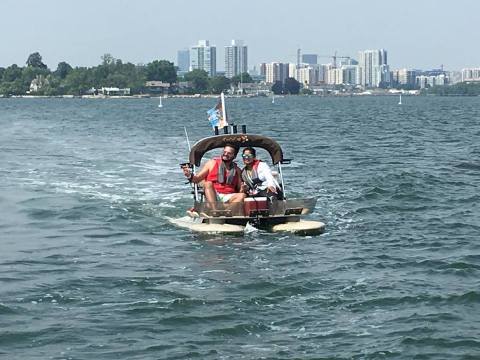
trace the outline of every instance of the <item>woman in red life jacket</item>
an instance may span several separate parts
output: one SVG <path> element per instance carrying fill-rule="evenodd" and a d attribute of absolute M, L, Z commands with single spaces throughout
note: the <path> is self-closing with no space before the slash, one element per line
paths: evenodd
<path fill-rule="evenodd" d="M 204 192 L 207 202 L 212 203 L 219 201 L 228 203 L 233 202 L 240 202 L 245 198 L 245 194 L 242 190 L 241 172 L 234 161 L 239 149 L 232 145 L 227 144 L 223 149 L 222 156 L 208 161 L 198 173 L 194 175 L 188 167 L 183 168 L 184 175 L 192 182 L 197 183 L 203 181 Z"/>
<path fill-rule="evenodd" d="M 260 160 L 256 159 L 256 150 L 251 147 L 245 147 L 242 154 L 243 161 L 245 166 L 242 171 L 242 179 L 247 188 L 248 195 L 261 196 L 273 196 L 280 198 L 281 193 L 279 184 L 274 177 L 268 164 Z"/>

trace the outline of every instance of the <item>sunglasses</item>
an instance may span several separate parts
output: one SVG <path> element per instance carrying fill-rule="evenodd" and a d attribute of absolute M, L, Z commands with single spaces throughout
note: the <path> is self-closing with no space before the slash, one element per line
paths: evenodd
<path fill-rule="evenodd" d="M 253 159 L 254 157 L 254 155 L 251 155 L 246 154 L 242 155 L 242 158 L 245 159 Z"/>

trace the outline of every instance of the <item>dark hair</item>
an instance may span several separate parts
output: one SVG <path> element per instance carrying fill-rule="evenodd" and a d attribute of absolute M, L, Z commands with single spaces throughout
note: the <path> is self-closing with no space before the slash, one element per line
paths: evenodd
<path fill-rule="evenodd" d="M 230 143 L 226 143 L 224 146 L 224 147 L 228 147 L 226 146 L 233 148 L 235 152 L 235 156 L 237 156 L 239 149 L 239 147 Z"/>
<path fill-rule="evenodd" d="M 253 156 L 256 157 L 256 150 L 252 147 L 245 147 L 243 150 L 242 154 L 244 154 L 246 150 L 250 151 Z"/>

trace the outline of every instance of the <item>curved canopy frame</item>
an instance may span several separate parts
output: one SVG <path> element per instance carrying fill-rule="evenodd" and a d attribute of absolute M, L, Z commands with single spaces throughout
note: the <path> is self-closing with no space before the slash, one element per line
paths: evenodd
<path fill-rule="evenodd" d="M 283 152 L 279 144 L 275 140 L 261 135 L 241 134 L 223 134 L 205 138 L 195 143 L 191 149 L 188 161 L 198 167 L 200 165 L 202 158 L 206 152 L 216 148 L 221 148 L 228 144 L 229 144 L 239 147 L 248 147 L 261 148 L 265 150 L 270 154 L 272 162 L 275 165 L 282 162 L 284 160 L 283 156 Z"/>

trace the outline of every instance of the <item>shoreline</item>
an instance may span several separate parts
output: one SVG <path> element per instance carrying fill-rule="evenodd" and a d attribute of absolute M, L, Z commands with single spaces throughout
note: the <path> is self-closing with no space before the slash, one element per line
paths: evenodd
<path fill-rule="evenodd" d="M 150 95 L 140 95 L 118 96 L 108 96 L 102 95 L 100 96 L 90 95 L 16 95 L 8 96 L 0 95 L 0 99 L 16 98 L 27 99 L 92 99 L 96 100 L 101 99 L 157 99 L 161 97 L 164 98 L 186 98 L 190 99 L 213 98 L 217 98 L 221 95 L 213 94 L 196 94 L 192 95 L 170 95 L 166 96 Z M 321 98 L 336 97 L 360 97 L 397 96 L 401 95 L 406 96 L 426 96 L 419 93 L 399 92 L 371 93 L 347 93 L 323 95 L 317 95 L 313 94 L 305 95 L 291 95 L 287 94 L 275 95 L 279 97 L 317 97 Z M 272 96 L 244 95 L 225 95 L 226 98 L 267 98 Z M 473 95 L 455 95 L 458 96 L 475 96 Z"/>

